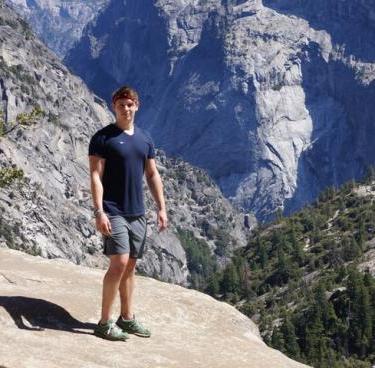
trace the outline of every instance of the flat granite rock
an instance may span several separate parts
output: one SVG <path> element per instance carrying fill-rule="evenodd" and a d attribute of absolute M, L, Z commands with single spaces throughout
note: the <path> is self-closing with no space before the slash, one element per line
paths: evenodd
<path fill-rule="evenodd" d="M 138 318 L 151 328 L 153 334 L 150 340 L 133 336 L 126 342 L 111 342 L 92 336 L 92 330 L 100 315 L 101 282 L 105 271 L 74 265 L 65 260 L 49 260 L 8 249 L 0 249 L 0 321 L 2 328 L 0 336 L 0 364 L 7 368 L 36 367 L 40 368 L 83 367 L 87 368 L 112 367 L 164 367 L 205 367 L 288 368 L 307 367 L 288 358 L 281 353 L 266 346 L 259 336 L 258 330 L 252 321 L 228 304 L 217 301 L 205 294 L 178 286 L 138 276 L 137 281 L 135 308 Z M 115 312 L 119 309 L 116 303 Z"/>

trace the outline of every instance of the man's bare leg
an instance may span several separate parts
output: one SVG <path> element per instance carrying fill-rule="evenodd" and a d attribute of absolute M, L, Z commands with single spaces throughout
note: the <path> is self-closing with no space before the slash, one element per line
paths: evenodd
<path fill-rule="evenodd" d="M 134 314 L 133 313 L 133 295 L 135 284 L 135 269 L 137 258 L 129 258 L 124 272 L 121 279 L 119 287 L 121 303 L 121 316 L 125 319 L 129 320 L 133 318 Z"/>
<path fill-rule="evenodd" d="M 123 254 L 119 255 L 114 255 L 110 256 L 110 264 L 108 269 L 104 277 L 103 283 L 102 304 L 102 309 L 101 322 L 104 323 L 110 319 L 112 307 L 118 292 L 121 280 L 126 270 L 129 259 L 129 254 Z"/>

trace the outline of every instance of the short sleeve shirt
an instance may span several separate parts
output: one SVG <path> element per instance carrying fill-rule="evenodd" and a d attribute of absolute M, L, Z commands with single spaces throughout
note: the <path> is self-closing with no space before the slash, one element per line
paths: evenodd
<path fill-rule="evenodd" d="M 138 127 L 135 127 L 133 135 L 129 135 L 114 124 L 110 124 L 97 132 L 91 139 L 89 146 L 89 155 L 102 157 L 106 160 L 102 180 L 104 192 L 103 195 L 103 208 L 105 212 L 111 215 L 134 216 L 145 215 L 143 187 L 143 177 L 146 160 L 155 157 L 154 145 L 150 137 Z"/>

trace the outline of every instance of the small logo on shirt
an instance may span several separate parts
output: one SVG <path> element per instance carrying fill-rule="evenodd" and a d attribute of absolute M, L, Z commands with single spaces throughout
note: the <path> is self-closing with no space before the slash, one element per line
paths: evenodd
<path fill-rule="evenodd" d="M 118 142 L 121 144 L 124 144 L 124 142 L 122 141 Z"/>

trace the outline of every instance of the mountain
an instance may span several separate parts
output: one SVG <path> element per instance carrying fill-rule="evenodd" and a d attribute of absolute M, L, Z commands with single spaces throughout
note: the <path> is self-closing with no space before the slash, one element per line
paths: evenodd
<path fill-rule="evenodd" d="M 115 343 L 92 336 L 92 330 L 100 315 L 100 299 L 103 271 L 70 264 L 61 260 L 46 260 L 15 251 L 0 249 L 0 282 L 2 293 L 0 297 L 0 319 L 3 328 L 0 337 L 0 365 L 7 367 L 52 368 L 72 366 L 105 368 L 124 365 L 124 362 L 131 362 L 131 367 L 172 367 L 181 366 L 185 368 L 199 367 L 274 368 L 302 368 L 307 366 L 294 361 L 277 351 L 266 346 L 260 338 L 256 327 L 252 321 L 232 307 L 196 291 L 138 276 L 135 305 L 138 315 L 152 330 L 152 337 L 146 340 L 133 336 L 127 342 Z"/>
<path fill-rule="evenodd" d="M 315 199 L 320 191 L 329 185 L 338 185 L 352 178 L 360 178 L 374 161 L 375 155 L 372 137 L 374 133 L 373 110 L 375 67 L 373 51 L 374 35 L 372 0 L 318 1 L 269 0 L 227 1 L 212 0 L 203 2 L 193 0 L 167 1 L 130 0 L 125 2 L 111 1 L 95 22 L 87 25 L 79 43 L 69 51 L 66 62 L 99 95 L 109 101 L 109 93 L 117 84 L 126 83 L 136 86 L 146 107 L 140 114 L 141 125 L 147 127 L 167 154 L 178 155 L 194 165 L 206 169 L 230 200 L 240 208 L 254 211 L 259 219 L 265 220 L 273 217 L 279 208 L 288 214 Z"/>
<path fill-rule="evenodd" d="M 101 253 L 101 239 L 95 230 L 92 216 L 87 153 L 89 140 L 95 131 L 114 120 L 104 101 L 90 92 L 80 78 L 73 76 L 51 51 L 35 37 L 28 25 L 7 6 L 0 4 L 0 36 L 2 45 L 0 55 L 0 245 L 51 258 L 65 258 L 79 264 L 103 267 L 108 260 Z M 167 158 L 163 152 L 158 152 L 157 162 L 164 181 L 168 212 L 171 224 L 168 231 L 159 235 L 155 229 L 155 214 L 149 192 L 147 196 L 148 210 L 147 215 L 150 231 L 147 243 L 148 251 L 139 266 L 139 271 L 166 281 L 190 285 L 193 281 L 189 268 L 196 256 L 209 261 L 210 272 L 224 264 L 234 249 L 246 244 L 246 234 L 243 222 L 243 215 L 235 211 L 206 173 L 179 160 Z M 188 247 L 199 242 L 200 254 L 191 254 Z M 204 270 L 192 270 L 197 284 Z"/>
<path fill-rule="evenodd" d="M 66 0 L 5 0 L 5 3 L 11 6 L 31 25 L 34 31 L 42 41 L 62 59 L 69 49 L 80 39 L 83 30 L 88 22 L 94 20 L 103 8 L 108 4 L 109 0 L 92 0 L 88 1 Z"/>
<path fill-rule="evenodd" d="M 373 367 L 375 330 L 375 268 L 374 264 L 375 230 L 375 172 L 372 168 L 365 182 L 358 183 L 351 181 L 338 188 L 331 187 L 324 191 L 315 202 L 289 217 L 279 217 L 277 221 L 257 228 L 250 237 L 247 247 L 238 250 L 230 264 L 222 271 L 212 277 L 207 291 L 221 299 L 230 302 L 255 321 L 259 326 L 261 334 L 267 343 L 296 360 L 321 368 L 369 368 Z"/>

